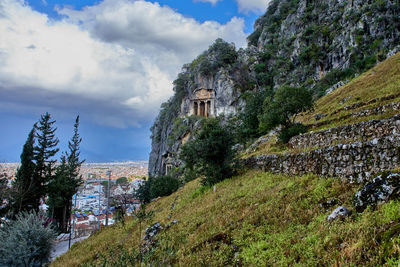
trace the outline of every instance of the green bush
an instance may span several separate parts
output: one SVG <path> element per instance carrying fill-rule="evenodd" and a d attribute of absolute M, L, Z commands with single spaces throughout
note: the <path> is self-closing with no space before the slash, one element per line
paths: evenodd
<path fill-rule="evenodd" d="M 295 126 L 296 115 L 313 107 L 313 101 L 311 93 L 305 87 L 297 87 L 283 86 L 277 90 L 273 99 L 267 97 L 264 102 L 263 114 L 259 118 L 260 122 L 259 129 L 260 133 L 266 133 L 281 124 L 283 131 L 287 130 L 288 131 L 294 133 L 300 128 L 297 126 L 290 130 L 292 126 Z M 282 133 L 284 137 L 289 133 Z M 283 140 L 288 139 L 283 137 Z"/>
<path fill-rule="evenodd" d="M 300 123 L 297 123 L 293 125 L 286 129 L 287 128 L 282 129 L 278 137 L 279 140 L 284 143 L 288 143 L 291 138 L 300 134 L 307 132 L 307 127 Z"/>
<path fill-rule="evenodd" d="M 129 183 L 128 179 L 125 177 L 120 177 L 116 180 L 116 184 L 122 185 L 127 184 Z"/>
<path fill-rule="evenodd" d="M 41 266 L 49 262 L 49 259 L 51 248 L 56 236 L 55 231 L 50 226 L 46 226 L 48 223 L 47 218 L 42 215 L 35 212 L 29 213 L 24 212 L 17 215 L 15 220 L 8 223 L 2 228 L 0 228 L 0 266 Z"/>
<path fill-rule="evenodd" d="M 200 132 L 196 134 L 194 139 L 188 142 L 182 147 L 182 151 L 179 158 L 185 163 L 185 167 L 189 170 L 195 170 L 199 176 L 203 176 L 202 185 L 212 185 L 216 183 L 232 176 L 233 172 L 232 165 L 234 153 L 232 149 L 233 142 L 231 134 L 227 127 L 221 126 L 222 122 L 217 118 L 206 119 Z"/>
<path fill-rule="evenodd" d="M 181 185 L 180 179 L 170 176 L 160 176 L 158 177 L 151 177 L 140 186 L 135 195 L 135 197 L 139 199 L 142 203 L 149 203 L 153 199 L 159 197 L 167 196 L 178 190 Z"/>
<path fill-rule="evenodd" d="M 167 196 L 178 190 L 179 186 L 180 188 L 180 183 L 178 179 L 174 177 L 170 176 L 162 176 L 154 178 L 151 180 L 150 189 L 150 194 L 152 199 L 159 197 L 166 196 Z"/>
<path fill-rule="evenodd" d="M 243 110 L 239 115 L 240 126 L 238 130 L 238 141 L 241 143 L 245 143 L 251 139 L 259 136 L 259 116 L 262 115 L 263 109 L 263 105 L 264 99 L 272 94 L 272 89 L 265 89 L 250 95 L 246 100 L 246 104 Z"/>

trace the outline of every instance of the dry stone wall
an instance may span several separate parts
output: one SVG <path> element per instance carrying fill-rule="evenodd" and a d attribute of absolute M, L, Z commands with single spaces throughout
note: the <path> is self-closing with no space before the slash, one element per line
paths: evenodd
<path fill-rule="evenodd" d="M 318 175 L 341 177 L 346 179 L 351 182 L 362 182 L 368 180 L 374 175 L 380 172 L 400 167 L 399 161 L 400 151 L 400 135 L 396 134 L 391 136 L 376 138 L 370 141 L 364 142 L 356 142 L 352 144 L 342 144 L 331 146 L 302 153 L 297 153 L 266 155 L 257 156 L 246 159 L 242 159 L 242 163 L 249 168 L 256 168 L 275 173 L 282 173 L 292 175 L 303 175 L 307 173 L 314 173 Z"/>
<path fill-rule="evenodd" d="M 305 148 L 322 147 L 331 146 L 340 143 L 352 143 L 358 141 L 365 141 L 386 136 L 396 135 L 400 134 L 400 115 L 397 115 L 388 119 L 380 120 L 374 120 L 333 128 L 327 130 L 300 135 L 292 138 L 289 142 L 289 147 L 301 149 Z"/>
<path fill-rule="evenodd" d="M 359 117 L 384 114 L 388 112 L 400 110 L 400 102 L 395 102 L 386 105 L 370 109 L 362 110 L 348 114 L 342 116 L 338 118 L 323 121 L 314 123 L 309 125 L 308 126 L 312 128 L 319 127 L 332 123 L 350 118 L 355 118 Z M 318 117 L 319 119 L 323 118 L 327 116 L 327 114 L 317 114 L 316 120 Z"/>

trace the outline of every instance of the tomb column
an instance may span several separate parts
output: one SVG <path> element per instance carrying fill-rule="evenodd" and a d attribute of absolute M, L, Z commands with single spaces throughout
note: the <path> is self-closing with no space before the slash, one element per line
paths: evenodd
<path fill-rule="evenodd" d="M 207 101 L 203 102 L 205 103 L 205 114 L 204 114 L 207 119 L 208 117 L 208 106 Z"/>
<path fill-rule="evenodd" d="M 198 110 L 197 115 L 200 116 L 201 116 L 201 101 L 196 102 L 198 103 Z"/>

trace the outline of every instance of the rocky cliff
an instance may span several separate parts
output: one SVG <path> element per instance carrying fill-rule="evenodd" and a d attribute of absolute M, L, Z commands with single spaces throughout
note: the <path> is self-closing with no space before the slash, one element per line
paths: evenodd
<path fill-rule="evenodd" d="M 182 144 L 189 138 L 192 130 L 200 126 L 197 122 L 199 117 L 217 116 L 223 114 L 237 114 L 245 104 L 244 98 L 245 92 L 266 88 L 274 89 L 284 84 L 304 86 L 312 90 L 316 97 L 324 95 L 326 91 L 337 87 L 381 61 L 399 49 L 400 23 L 400 1 L 364 0 L 325 0 L 321 1 L 303 0 L 272 0 L 265 15 L 259 18 L 255 24 L 254 33 L 248 37 L 249 45 L 247 49 L 236 51 L 233 46 L 222 41 L 218 40 L 190 64 L 185 65 L 174 84 L 175 95 L 164 105 L 152 128 L 152 149 L 149 162 L 149 174 L 153 176 L 162 175 L 180 164 L 177 155 Z"/>
<path fill-rule="evenodd" d="M 149 173 L 152 177 L 166 174 L 170 168 L 178 167 L 180 163 L 177 156 L 179 150 L 182 144 L 190 138 L 190 134 L 194 128 L 199 127 L 199 120 L 204 117 L 213 117 L 221 115 L 236 114 L 238 110 L 244 103 L 240 98 L 240 80 L 242 77 L 241 73 L 244 63 L 247 59 L 247 52 L 243 50 L 237 52 L 233 44 L 228 44 L 219 38 L 213 45 L 190 64 L 183 65 L 182 71 L 174 82 L 174 88 L 175 94 L 168 102 L 163 104 L 161 112 L 156 119 L 152 129 L 152 149 L 149 162 Z"/>
<path fill-rule="evenodd" d="M 259 52 L 264 53 L 264 60 L 267 70 L 273 74 L 274 86 L 289 82 L 298 85 L 305 85 L 314 88 L 314 92 L 322 95 L 328 87 L 341 80 L 345 80 L 372 67 L 377 61 L 383 61 L 390 54 L 398 50 L 400 23 L 400 8 L 399 1 L 351 0 L 347 1 L 339 0 L 328 1 L 292 0 L 280 1 L 274 0 L 270 5 L 266 14 L 257 20 L 254 33 L 248 37 L 250 45 L 256 46 Z"/>

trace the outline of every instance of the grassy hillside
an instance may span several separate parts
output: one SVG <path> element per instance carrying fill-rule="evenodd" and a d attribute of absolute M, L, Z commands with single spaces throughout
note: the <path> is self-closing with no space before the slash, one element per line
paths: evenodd
<path fill-rule="evenodd" d="M 302 115 L 299 120 L 303 122 L 307 125 L 311 125 L 317 122 L 315 119 L 315 114 L 325 114 L 327 116 L 318 121 L 319 123 L 326 122 L 327 124 L 318 127 L 314 127 L 310 130 L 315 130 L 343 125 L 367 120 L 387 118 L 400 112 L 399 110 L 390 110 L 384 114 L 346 118 L 349 114 L 364 110 L 372 109 L 395 102 L 400 102 L 400 52 L 394 56 L 389 58 L 365 73 L 354 79 L 346 85 L 321 98 L 316 102 L 314 111 Z"/>
<path fill-rule="evenodd" d="M 116 266 L 137 265 L 139 241 L 144 236 L 144 228 L 159 221 L 165 229 L 155 237 L 154 247 L 143 255 L 143 263 L 150 263 L 154 266 L 235 266 L 286 266 L 290 265 L 305 266 L 400 266 L 400 201 L 393 201 L 381 205 L 374 209 L 370 208 L 361 213 L 355 213 L 353 205 L 353 198 L 360 185 L 348 184 L 339 179 L 319 177 L 311 174 L 300 177 L 291 177 L 255 171 L 244 171 L 242 174 L 218 184 L 213 188 L 203 188 L 198 181 L 191 182 L 170 196 L 156 200 L 146 208 L 155 215 L 140 226 L 137 219 L 129 218 L 125 225 L 119 224 L 107 228 L 80 243 L 74 245 L 70 251 L 54 262 L 51 266 Z M 385 113 L 362 116 L 351 116 L 359 111 L 369 110 L 400 101 L 400 54 L 397 54 L 349 83 L 317 101 L 315 110 L 301 116 L 301 120 L 315 130 L 372 119 L 389 117 L 400 112 L 389 108 Z M 327 223 L 327 217 L 338 205 L 344 205 L 354 212 L 348 219 Z M 276 145 L 273 138 L 255 153 L 276 152 L 284 152 L 288 149 Z M 323 204 L 334 198 L 336 204 L 328 207 Z M 318 121 L 313 116 L 324 113 L 325 117 Z M 177 224 L 171 225 L 172 220 L 178 220 Z"/>
<path fill-rule="evenodd" d="M 337 89 L 316 101 L 314 109 L 305 113 L 300 115 L 297 120 L 308 126 L 308 132 L 317 131 L 354 123 L 376 119 L 383 119 L 388 118 L 400 113 L 400 109 L 391 107 L 392 103 L 400 103 L 400 53 L 394 55 L 365 73 L 354 79 L 344 86 Z M 261 144 L 255 151 L 242 153 L 241 157 L 247 157 L 265 154 L 285 153 L 290 152 L 298 153 L 303 151 L 292 150 L 285 145 L 278 143 L 276 137 L 272 137 L 269 141 Z M 384 107 L 386 112 L 380 112 L 375 110 Z M 322 115 L 320 120 L 316 120 L 316 114 Z"/>
<path fill-rule="evenodd" d="M 315 266 L 320 265 L 375 266 L 379 265 L 396 266 L 400 255 L 400 201 L 394 201 L 381 205 L 375 210 L 369 209 L 359 214 L 355 212 L 346 220 L 327 223 L 327 217 L 339 204 L 326 209 L 322 208 L 321 204 L 333 198 L 351 209 L 353 196 L 358 186 L 344 183 L 338 179 L 317 177 L 313 175 L 298 177 L 279 176 L 255 171 L 251 171 L 217 184 L 215 190 L 201 188 L 198 181 L 193 181 L 173 195 L 157 200 L 149 205 L 148 209 L 154 211 L 154 217 L 144 224 L 149 225 L 157 221 L 165 226 L 175 219 L 179 222 L 156 236 L 157 241 L 154 249 L 144 255 L 144 262 L 157 265 L 198 266 L 230 266 L 240 263 L 244 266 L 286 265 Z M 70 251 L 54 262 L 51 266 L 88 266 L 101 265 L 110 266 L 132 264 L 137 256 L 139 229 L 137 220 L 129 219 L 125 226 L 117 225 L 108 228 L 80 243 L 74 245 Z"/>

